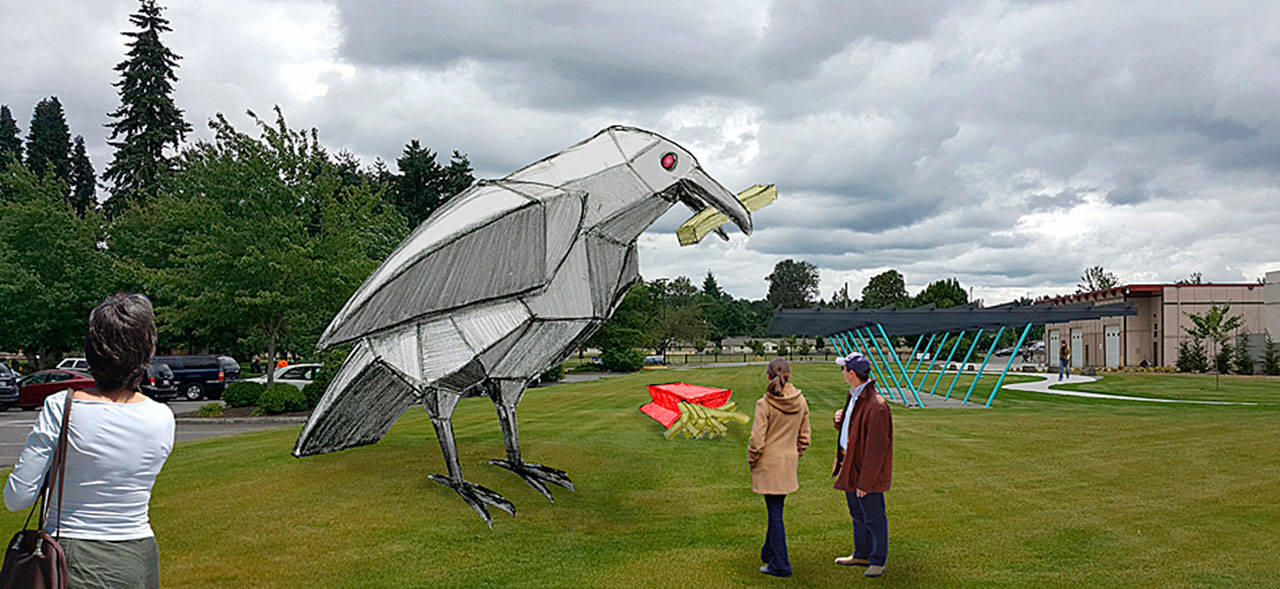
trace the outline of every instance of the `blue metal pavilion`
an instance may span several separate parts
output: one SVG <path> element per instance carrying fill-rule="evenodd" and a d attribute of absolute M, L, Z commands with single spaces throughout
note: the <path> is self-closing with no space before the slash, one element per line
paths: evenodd
<path fill-rule="evenodd" d="M 931 306 L 908 309 L 887 308 L 873 309 L 801 309 L 776 311 L 770 323 L 769 333 L 775 335 L 799 335 L 825 338 L 840 353 L 860 352 L 871 361 L 874 375 L 889 400 L 895 397 L 908 407 L 924 407 L 919 393 L 937 394 L 939 384 L 947 373 L 965 335 L 972 332 L 974 336 L 946 390 L 943 400 L 950 398 L 983 333 L 998 330 L 961 402 L 967 403 L 1006 329 L 1021 329 L 1014 349 L 984 405 L 990 407 L 1022 346 L 1032 325 L 1126 315 L 1137 315 L 1136 309 L 1130 304 L 1017 305 L 1010 304 L 982 309 L 973 305 L 940 309 Z M 919 336 L 904 366 L 892 342 L 891 336 L 905 336 Z M 945 360 L 931 385 L 927 384 L 938 361 L 945 355 Z M 917 383 L 916 376 L 923 365 L 925 372 Z M 923 341 L 925 351 L 917 355 Z"/>

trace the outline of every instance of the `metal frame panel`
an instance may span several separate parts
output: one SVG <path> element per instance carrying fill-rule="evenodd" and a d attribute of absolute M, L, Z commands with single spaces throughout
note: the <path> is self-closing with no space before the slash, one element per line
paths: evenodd
<path fill-rule="evenodd" d="M 944 399 L 949 399 L 950 395 L 963 371 L 984 330 L 983 329 L 979 329 L 969 349 L 966 354 L 964 359 L 960 364 L 957 373 L 948 389 Z"/>
<path fill-rule="evenodd" d="M 962 402 L 967 403 L 978 381 L 982 376 L 991 354 L 996 348 L 1005 328 L 1001 327 L 994 339 L 990 348 L 986 355 L 982 364 L 975 376 Z"/>
<path fill-rule="evenodd" d="M 1024 328 L 1006 366 L 984 406 L 989 408 L 1000 388 L 1006 375 L 1023 344 L 1031 326 L 1029 322 Z"/>

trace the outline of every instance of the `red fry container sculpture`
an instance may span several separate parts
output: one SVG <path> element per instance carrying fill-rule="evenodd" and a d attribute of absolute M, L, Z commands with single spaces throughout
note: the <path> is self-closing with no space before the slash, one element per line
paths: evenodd
<path fill-rule="evenodd" d="M 728 402 L 733 392 L 729 389 L 701 386 L 680 382 L 664 384 L 647 385 L 652 401 L 640 407 L 640 411 L 668 428 L 680 417 L 679 403 L 683 401 L 698 404 L 710 408 L 716 408 L 722 406 Z"/>

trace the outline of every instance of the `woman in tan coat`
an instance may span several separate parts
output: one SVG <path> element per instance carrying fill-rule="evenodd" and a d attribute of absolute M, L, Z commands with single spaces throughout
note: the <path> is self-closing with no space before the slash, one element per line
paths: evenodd
<path fill-rule="evenodd" d="M 767 375 L 769 381 L 765 395 L 755 405 L 755 418 L 749 442 L 748 455 L 752 478 L 752 491 L 764 495 L 768 513 L 768 526 L 765 542 L 761 551 L 761 558 L 765 565 L 759 569 L 763 573 L 788 578 L 792 573 L 787 555 L 783 514 L 785 495 L 798 490 L 798 460 L 810 443 L 809 409 L 801 392 L 790 384 L 790 367 L 786 359 L 776 358 L 768 364 Z"/>

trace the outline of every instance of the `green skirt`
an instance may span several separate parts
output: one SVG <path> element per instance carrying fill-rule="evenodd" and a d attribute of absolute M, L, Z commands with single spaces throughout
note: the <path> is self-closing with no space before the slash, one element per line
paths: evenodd
<path fill-rule="evenodd" d="M 70 587 L 77 589 L 155 589 L 159 588 L 158 548 L 154 537 L 122 541 L 87 540 L 64 538 L 59 541 L 67 558 Z"/>

